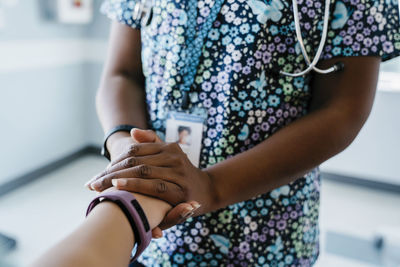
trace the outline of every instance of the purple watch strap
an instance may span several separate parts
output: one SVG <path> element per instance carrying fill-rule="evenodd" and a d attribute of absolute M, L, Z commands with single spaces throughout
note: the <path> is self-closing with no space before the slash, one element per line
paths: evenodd
<path fill-rule="evenodd" d="M 152 234 L 147 219 L 143 210 L 140 205 L 132 194 L 126 191 L 119 190 L 115 191 L 102 193 L 93 199 L 89 205 L 86 213 L 86 217 L 96 205 L 100 203 L 102 199 L 110 200 L 118 205 L 122 209 L 124 213 L 127 217 L 131 225 L 133 231 L 135 235 L 135 238 L 138 244 L 137 247 L 136 252 L 133 258 L 131 258 L 131 262 L 134 262 L 142 253 L 146 249 L 150 242 L 152 238 Z"/>

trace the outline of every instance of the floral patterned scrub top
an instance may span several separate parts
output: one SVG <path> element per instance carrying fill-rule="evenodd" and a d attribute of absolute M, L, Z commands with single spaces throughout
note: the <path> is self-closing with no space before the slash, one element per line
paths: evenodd
<path fill-rule="evenodd" d="M 296 39 L 291 0 L 226 0 L 205 41 L 191 97 L 193 106 L 199 106 L 207 109 L 208 117 L 204 131 L 200 167 L 207 167 L 234 155 L 252 148 L 295 120 L 307 114 L 312 91 L 310 84 L 313 74 L 297 78 L 275 75 L 274 69 L 295 72 L 306 67 Z M 319 251 L 319 234 L 318 221 L 320 182 L 319 170 L 315 170 L 289 184 L 264 194 L 215 212 L 194 218 L 165 232 L 165 238 L 154 240 L 139 261 L 147 266 L 310 266 L 316 261 Z M 179 88 L 182 78 L 179 71 L 183 66 L 182 49 L 185 45 L 186 11 L 187 0 L 154 0 L 154 14 L 150 25 L 141 27 L 138 21 L 132 20 L 134 0 L 106 0 L 101 10 L 111 18 L 132 27 L 141 29 L 143 70 L 146 78 L 147 105 L 150 118 L 149 124 L 160 136 L 164 136 L 167 110 L 179 110 L 182 98 Z M 397 0 L 332 0 L 328 37 L 322 59 L 353 56 L 379 56 L 384 61 L 400 54 L 399 10 Z M 314 55 L 319 44 L 323 22 L 324 0 L 298 0 L 301 25 L 306 47 L 310 55 Z M 199 28 L 209 14 L 214 0 L 199 0 L 197 21 Z"/>

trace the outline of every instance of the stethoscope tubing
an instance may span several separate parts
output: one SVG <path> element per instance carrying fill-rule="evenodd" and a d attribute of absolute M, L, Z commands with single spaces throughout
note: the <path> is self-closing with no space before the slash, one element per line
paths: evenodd
<path fill-rule="evenodd" d="M 321 74 L 328 74 L 339 70 L 339 66 L 335 65 L 327 69 L 321 69 L 316 67 L 317 64 L 321 57 L 324 46 L 326 41 L 328 29 L 329 22 L 330 4 L 330 0 L 325 0 L 324 18 L 322 36 L 316 53 L 314 58 L 312 62 L 311 62 L 307 52 L 305 48 L 304 43 L 301 32 L 299 17 L 298 6 L 296 0 L 292 0 L 293 7 L 293 11 L 295 26 L 296 36 L 298 40 L 301 51 L 308 66 L 305 70 L 299 72 L 293 73 L 285 72 L 280 70 L 280 74 L 292 77 L 297 77 L 302 76 L 309 73 L 309 72 L 314 71 Z"/>
<path fill-rule="evenodd" d="M 292 0 L 296 37 L 297 37 L 301 52 L 308 66 L 307 68 L 301 71 L 294 73 L 285 72 L 280 69 L 279 74 L 291 77 L 298 77 L 303 76 L 313 71 L 317 73 L 323 74 L 327 74 L 338 71 L 344 68 L 344 66 L 342 62 L 337 63 L 331 67 L 326 69 L 321 69 L 316 67 L 321 57 L 326 40 L 327 36 L 329 22 L 330 8 L 330 0 L 325 0 L 325 5 L 323 25 L 322 35 L 318 47 L 317 51 L 312 61 L 311 61 L 309 56 L 305 48 L 304 41 L 302 35 L 299 16 L 298 5 L 296 0 Z M 138 19 L 145 20 L 147 25 L 149 22 L 149 20 L 152 15 L 152 0 L 142 0 L 137 2 L 134 8 L 133 15 L 133 19 Z M 151 3 L 149 6 L 149 2 Z"/>

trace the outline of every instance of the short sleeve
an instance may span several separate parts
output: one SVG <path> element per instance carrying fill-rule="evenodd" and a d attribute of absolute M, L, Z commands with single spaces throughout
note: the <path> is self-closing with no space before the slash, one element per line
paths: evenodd
<path fill-rule="evenodd" d="M 332 11 L 327 40 L 322 58 L 327 59 L 335 57 L 358 56 L 380 56 L 383 62 L 400 55 L 400 35 L 399 8 L 397 0 L 378 0 L 374 1 L 368 0 L 343 0 L 334 2 Z"/>
<path fill-rule="evenodd" d="M 136 2 L 135 0 L 106 0 L 102 3 L 100 11 L 111 19 L 135 28 L 139 29 L 140 27 L 140 20 L 135 20 L 131 17 L 133 17 L 133 13 Z"/>

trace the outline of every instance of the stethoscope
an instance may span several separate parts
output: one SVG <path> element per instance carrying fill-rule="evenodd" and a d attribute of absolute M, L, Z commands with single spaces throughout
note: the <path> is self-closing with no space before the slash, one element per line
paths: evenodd
<path fill-rule="evenodd" d="M 292 77 L 297 77 L 302 76 L 312 71 L 322 74 L 327 74 L 343 70 L 344 66 L 343 62 L 337 62 L 331 67 L 327 69 L 320 69 L 316 67 L 317 64 L 321 57 L 322 53 L 326 40 L 328 29 L 329 22 L 329 18 L 330 0 L 325 0 L 325 7 L 323 27 L 322 36 L 319 44 L 318 49 L 314 58 L 311 62 L 307 52 L 305 48 L 304 43 L 301 32 L 297 2 L 296 0 L 292 0 L 293 7 L 293 11 L 295 26 L 296 36 L 298 40 L 301 51 L 306 62 L 308 66 L 307 68 L 299 72 L 293 73 L 283 72 L 285 71 L 279 71 L 280 74 Z"/>
<path fill-rule="evenodd" d="M 135 20 L 140 20 L 142 26 L 146 26 L 149 25 L 152 19 L 153 13 L 153 1 L 155 0 L 143 0 L 139 1 L 136 1 L 135 5 L 133 9 L 132 19 Z"/>
<path fill-rule="evenodd" d="M 294 73 L 285 72 L 280 69 L 279 74 L 292 77 L 299 77 L 309 73 L 313 71 L 320 74 L 327 74 L 340 71 L 344 69 L 344 62 L 339 62 L 335 63 L 332 67 L 325 69 L 321 69 L 316 67 L 317 64 L 321 57 L 326 40 L 327 36 L 329 22 L 330 4 L 330 0 L 325 0 L 325 7 L 323 25 L 323 29 L 321 39 L 317 51 L 313 60 L 311 61 L 309 56 L 305 48 L 300 26 L 298 7 L 296 0 L 292 0 L 293 8 L 293 13 L 295 25 L 295 30 L 301 52 L 308 66 L 307 68 L 301 71 Z M 140 19 L 142 25 L 149 25 L 151 21 L 153 14 L 152 5 L 153 7 L 153 0 L 140 0 L 142 1 L 137 1 L 134 7 L 132 19 L 136 20 Z"/>

